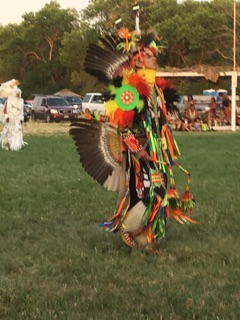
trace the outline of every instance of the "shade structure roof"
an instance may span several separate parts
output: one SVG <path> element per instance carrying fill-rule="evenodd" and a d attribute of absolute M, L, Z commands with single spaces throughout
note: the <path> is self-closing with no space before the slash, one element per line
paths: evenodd
<path fill-rule="evenodd" d="M 63 89 L 55 93 L 54 94 L 54 95 L 63 96 L 76 96 L 81 97 L 80 95 L 67 89 Z"/>

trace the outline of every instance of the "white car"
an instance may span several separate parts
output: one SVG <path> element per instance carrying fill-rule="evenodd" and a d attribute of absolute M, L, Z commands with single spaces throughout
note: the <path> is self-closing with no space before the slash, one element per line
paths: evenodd
<path fill-rule="evenodd" d="M 87 93 L 84 97 L 82 103 L 82 110 L 84 114 L 86 111 L 90 111 L 91 114 L 93 114 L 95 110 L 96 111 L 101 115 L 105 115 L 105 101 L 103 95 L 100 93 Z"/>

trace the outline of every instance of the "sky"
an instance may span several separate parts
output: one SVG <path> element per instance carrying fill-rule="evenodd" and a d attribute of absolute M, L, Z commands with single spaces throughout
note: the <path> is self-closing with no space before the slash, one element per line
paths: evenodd
<path fill-rule="evenodd" d="M 0 19 L 0 25 L 6 26 L 4 25 L 11 23 L 16 23 L 18 24 L 22 22 L 21 16 L 25 13 L 33 12 L 37 12 L 43 8 L 46 4 L 52 1 L 40 0 L 6 0 L 1 2 Z M 73 8 L 79 11 L 85 8 L 88 4 L 88 0 L 56 0 L 63 9 L 69 8 Z"/>

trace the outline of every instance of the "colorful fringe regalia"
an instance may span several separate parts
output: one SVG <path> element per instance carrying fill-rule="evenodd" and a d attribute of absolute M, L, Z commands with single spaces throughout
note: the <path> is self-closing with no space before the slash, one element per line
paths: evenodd
<path fill-rule="evenodd" d="M 154 40 L 154 34 L 149 34 L 142 38 L 138 45 L 138 50 L 133 54 L 129 54 L 137 36 L 122 28 L 117 37 L 107 37 L 102 40 L 102 46 L 90 46 L 85 62 L 85 67 L 88 72 L 101 77 L 104 73 L 113 83 L 109 88 L 109 99 L 106 103 L 106 111 L 107 121 L 103 123 L 93 119 L 89 121 L 85 119 L 78 123 L 74 123 L 70 133 L 75 141 L 82 165 L 90 175 L 110 190 L 119 190 L 119 196 L 116 211 L 109 221 L 102 223 L 101 227 L 110 232 L 120 231 L 123 239 L 127 245 L 152 250 L 159 239 L 164 237 L 168 221 L 171 216 L 181 223 L 187 222 L 198 223 L 190 218 L 195 202 L 189 187 L 190 183 L 190 174 L 176 162 L 180 153 L 167 120 L 167 110 L 172 107 L 176 90 L 165 80 L 156 78 L 156 70 L 141 68 L 135 68 L 132 63 L 136 59 L 140 59 L 145 53 L 146 48 L 154 54 L 162 47 Z M 185 192 L 181 197 L 176 187 L 173 172 L 173 167 L 177 167 L 186 173 L 188 180 Z M 145 149 L 152 161 L 145 161 L 137 156 Z M 164 91 L 172 92 L 172 101 L 165 101 Z M 127 41 L 122 41 L 123 36 Z M 122 50 L 116 51 L 116 47 Z"/>

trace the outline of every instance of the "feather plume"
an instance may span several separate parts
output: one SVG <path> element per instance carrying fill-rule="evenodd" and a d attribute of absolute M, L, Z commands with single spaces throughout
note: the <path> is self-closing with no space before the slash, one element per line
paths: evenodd
<path fill-rule="evenodd" d="M 106 115 L 109 116 L 110 120 L 110 123 L 115 126 L 122 128 L 129 127 L 132 125 L 135 112 L 134 111 L 134 110 L 127 111 L 120 108 L 118 106 L 115 100 L 108 100 L 106 104 Z M 141 104 L 140 107 L 141 109 Z"/>
<path fill-rule="evenodd" d="M 85 59 L 84 66 L 85 71 L 96 77 L 101 81 L 106 80 L 112 80 L 119 76 L 122 76 L 123 70 L 127 68 L 128 70 L 130 67 L 130 56 L 128 53 L 124 53 L 116 50 L 117 41 L 116 38 L 109 36 L 105 38 L 100 38 L 101 45 L 96 45 L 90 44 L 87 50 L 87 54 Z"/>
<path fill-rule="evenodd" d="M 114 118 L 112 119 L 112 123 L 121 128 L 124 128 L 129 127 L 132 125 L 134 116 L 135 114 L 134 110 L 127 111 L 120 109 L 122 108 L 117 108 L 117 109 L 114 114 Z"/>
<path fill-rule="evenodd" d="M 105 105 L 106 115 L 110 117 L 110 118 L 114 117 L 114 114 L 118 107 L 115 101 L 116 100 L 108 100 Z"/>
<path fill-rule="evenodd" d="M 180 120 L 184 121 L 184 120 L 176 104 L 179 100 L 179 96 L 175 87 L 175 86 L 170 83 L 170 81 L 160 77 L 157 77 L 156 80 L 156 84 L 162 89 L 164 96 L 165 99 L 167 112 L 176 112 Z"/>
<path fill-rule="evenodd" d="M 128 78 L 129 83 L 136 88 L 141 96 L 145 96 L 147 99 L 149 96 L 151 91 L 149 86 L 146 80 L 141 76 L 135 73 L 131 73 Z"/>
<path fill-rule="evenodd" d="M 18 87 L 19 83 L 20 84 L 19 80 L 17 80 L 13 79 L 1 84 L 0 89 L 0 97 L 9 98 L 7 97 L 15 96 L 16 94 L 16 90 L 21 90 Z"/>

